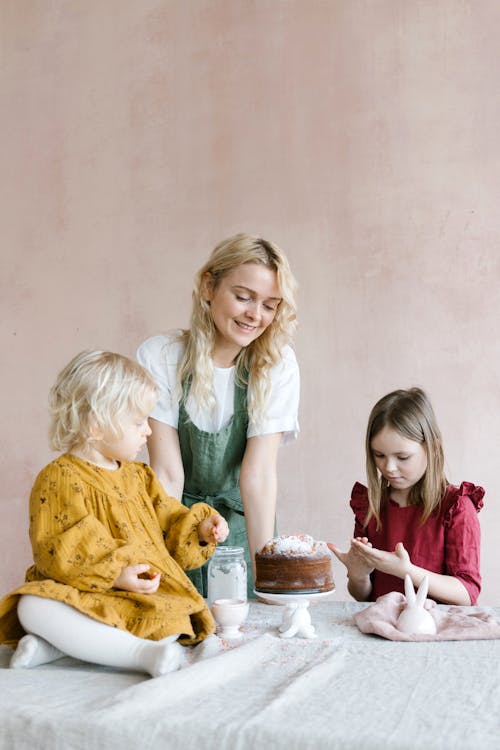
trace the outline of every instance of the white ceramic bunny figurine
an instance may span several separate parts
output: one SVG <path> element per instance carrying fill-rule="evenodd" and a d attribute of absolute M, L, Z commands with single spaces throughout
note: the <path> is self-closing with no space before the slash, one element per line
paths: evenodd
<path fill-rule="evenodd" d="M 428 590 L 428 576 L 426 575 L 423 579 L 416 594 L 410 576 L 406 574 L 405 579 L 405 588 L 406 604 L 399 616 L 396 625 L 398 630 L 405 633 L 432 634 L 436 634 L 436 623 L 432 616 L 424 607 Z"/>

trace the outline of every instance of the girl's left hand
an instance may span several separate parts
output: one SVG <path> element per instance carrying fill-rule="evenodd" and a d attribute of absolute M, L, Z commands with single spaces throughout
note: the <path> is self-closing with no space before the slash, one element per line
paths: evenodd
<path fill-rule="evenodd" d="M 361 558 L 369 565 L 377 570 L 394 576 L 400 578 L 404 578 L 406 574 L 410 572 L 411 563 L 409 555 L 401 542 L 396 545 L 394 552 L 383 551 L 370 546 L 355 538 L 351 543 L 358 553 Z"/>
<path fill-rule="evenodd" d="M 214 514 L 200 523 L 198 529 L 199 541 L 209 544 L 214 544 L 224 542 L 228 536 L 229 532 L 229 528 L 225 519 L 220 514 Z"/>

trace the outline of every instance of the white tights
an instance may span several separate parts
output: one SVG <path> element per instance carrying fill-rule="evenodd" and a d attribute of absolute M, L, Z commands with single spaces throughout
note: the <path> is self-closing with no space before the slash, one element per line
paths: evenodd
<path fill-rule="evenodd" d="M 156 641 L 139 638 L 128 632 L 96 621 L 63 602 L 31 595 L 22 595 L 18 604 L 18 619 L 28 634 L 21 639 L 10 663 L 13 668 L 38 666 L 66 655 L 88 662 L 147 673 L 154 677 L 171 672 L 183 666 L 185 649 L 177 642 L 178 634 Z"/>

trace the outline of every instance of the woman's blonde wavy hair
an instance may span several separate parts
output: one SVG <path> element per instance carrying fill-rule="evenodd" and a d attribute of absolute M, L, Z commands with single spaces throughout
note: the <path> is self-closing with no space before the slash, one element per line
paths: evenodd
<path fill-rule="evenodd" d="M 85 446 L 93 437 L 95 429 L 119 440 L 123 435 L 121 424 L 123 418 L 130 413 L 146 416 L 150 413 L 157 399 L 157 387 L 151 375 L 140 365 L 127 357 L 107 351 L 91 350 L 77 354 L 60 373 L 49 394 L 49 444 L 52 450 L 67 451 Z"/>
<path fill-rule="evenodd" d="M 193 304 L 190 329 L 182 334 L 186 342 L 186 349 L 178 369 L 178 396 L 182 391 L 182 383 L 189 379 L 191 386 L 191 393 L 195 403 L 212 411 L 216 405 L 213 389 L 213 365 L 212 356 L 215 340 L 215 326 L 211 315 L 209 302 L 204 299 L 203 292 L 204 275 L 210 273 L 215 289 L 227 273 L 244 264 L 251 263 L 264 265 L 276 272 L 281 298 L 273 321 L 260 336 L 240 351 L 235 361 L 236 381 L 248 386 L 248 409 L 250 420 L 257 424 L 262 419 L 270 389 L 270 370 L 281 358 L 285 345 L 290 342 L 296 325 L 296 305 L 295 300 L 296 282 L 283 251 L 274 243 L 252 235 L 239 233 L 223 241 L 216 246 L 209 259 L 196 275 L 192 294 Z"/>
<path fill-rule="evenodd" d="M 423 476 L 410 490 L 408 501 L 410 505 L 420 505 L 422 509 L 422 525 L 439 506 L 444 495 L 447 483 L 444 466 L 444 456 L 441 434 L 430 401 L 422 389 L 414 387 L 406 390 L 401 389 L 390 393 L 378 401 L 372 409 L 368 422 L 365 447 L 366 451 L 366 466 L 368 486 L 369 509 L 365 522 L 365 527 L 373 516 L 376 520 L 378 530 L 381 526 L 380 512 L 389 498 L 388 482 L 382 477 L 377 469 L 371 446 L 373 438 L 386 426 L 395 430 L 404 437 L 423 445 L 427 456 L 427 467 Z"/>

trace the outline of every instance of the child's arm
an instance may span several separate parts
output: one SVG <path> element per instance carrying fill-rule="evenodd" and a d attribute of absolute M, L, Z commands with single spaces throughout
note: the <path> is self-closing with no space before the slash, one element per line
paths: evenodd
<path fill-rule="evenodd" d="M 415 565 L 411 564 L 410 569 L 410 576 L 415 587 L 419 587 L 422 580 L 427 574 L 429 581 L 429 587 L 428 592 L 430 597 L 437 599 L 441 602 L 454 605 L 465 606 L 471 605 L 471 599 L 469 593 L 463 583 L 457 578 L 453 576 L 440 574 L 429 571 Z"/>
<path fill-rule="evenodd" d="M 166 547 L 171 555 L 184 570 L 196 569 L 208 561 L 214 552 L 216 543 L 226 539 L 228 532 L 226 521 L 209 505 L 202 502 L 196 503 L 189 509 L 176 499 L 167 495 L 150 466 L 144 465 L 144 481 L 158 521 L 163 532 Z"/>
<path fill-rule="evenodd" d="M 372 589 L 372 585 L 370 575 L 373 570 L 373 566 L 369 565 L 351 541 L 350 549 L 346 552 L 342 552 L 332 542 L 327 545 L 336 556 L 347 568 L 348 584 L 348 592 L 358 601 L 368 601 Z M 371 546 L 366 537 L 360 539 L 366 546 Z"/>
<path fill-rule="evenodd" d="M 411 563 L 408 553 L 401 542 L 396 545 L 394 552 L 388 552 L 374 548 L 365 544 L 362 540 L 356 539 L 352 541 L 352 545 L 366 565 L 385 573 L 403 579 L 408 573 L 415 587 L 419 586 L 426 574 L 429 580 L 429 595 L 442 602 L 462 606 L 471 604 L 470 596 L 462 582 L 456 577 L 432 572 Z"/>

